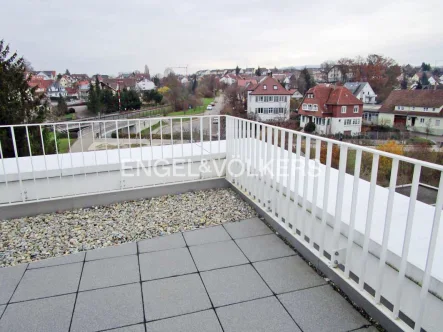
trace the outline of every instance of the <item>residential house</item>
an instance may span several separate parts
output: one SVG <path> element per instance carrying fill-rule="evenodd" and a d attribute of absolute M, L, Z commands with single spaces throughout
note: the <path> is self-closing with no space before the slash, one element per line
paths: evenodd
<path fill-rule="evenodd" d="M 66 88 L 67 87 L 71 85 L 71 80 L 70 76 L 66 75 L 63 75 L 59 81 L 60 85 Z"/>
<path fill-rule="evenodd" d="M 239 78 L 237 81 L 237 85 L 240 87 L 246 87 L 250 85 L 251 84 L 255 85 L 257 84 L 257 80 L 253 79 L 247 79 Z"/>
<path fill-rule="evenodd" d="M 72 82 L 86 81 L 89 81 L 90 78 L 89 77 L 87 74 L 72 74 L 70 75 Z"/>
<path fill-rule="evenodd" d="M 88 98 L 89 90 L 90 89 L 90 85 L 89 81 L 85 80 L 86 81 L 81 81 L 77 82 L 79 98 L 85 100 L 89 99 Z"/>
<path fill-rule="evenodd" d="M 242 79 L 242 77 L 241 76 L 237 76 L 234 74 L 225 74 L 220 80 L 220 82 L 229 85 L 231 85 L 237 82 L 238 79 Z"/>
<path fill-rule="evenodd" d="M 348 82 L 344 84 L 344 85 L 355 97 L 359 99 L 365 104 L 376 104 L 376 98 L 377 96 L 368 82 Z"/>
<path fill-rule="evenodd" d="M 246 68 L 244 72 L 245 75 L 251 76 L 255 74 L 255 69 L 253 68 Z"/>
<path fill-rule="evenodd" d="M 67 95 L 68 98 L 73 98 L 77 99 L 79 98 L 79 94 L 78 89 L 71 87 L 67 87 L 65 88 Z"/>
<path fill-rule="evenodd" d="M 291 98 L 294 99 L 302 99 L 303 97 L 303 95 L 297 90 L 299 89 L 290 89 L 287 91 L 291 92 Z"/>
<path fill-rule="evenodd" d="M 324 76 L 320 68 L 309 68 L 308 70 L 311 76 L 314 80 L 315 82 L 319 83 L 323 83 L 324 81 Z"/>
<path fill-rule="evenodd" d="M 29 87 L 34 88 L 32 87 L 36 87 L 35 94 L 38 95 L 46 93 L 48 87 L 54 83 L 54 80 L 47 80 L 35 78 L 34 75 L 28 83 Z"/>
<path fill-rule="evenodd" d="M 47 89 L 47 93 L 48 97 L 53 98 L 59 98 L 60 96 L 65 97 L 67 96 L 67 92 L 65 88 L 57 81 L 54 81 Z"/>
<path fill-rule="evenodd" d="M 307 91 L 297 113 L 301 116 L 300 126 L 304 128 L 307 123 L 312 122 L 316 123 L 316 132 L 322 134 L 336 134 L 341 133 L 347 135 L 353 135 L 361 132 L 361 128 L 363 109 L 363 102 L 355 97 L 348 89 L 342 86 L 336 86 L 329 84 L 319 84 Z"/>
<path fill-rule="evenodd" d="M 154 83 L 151 81 L 147 79 L 145 79 L 141 81 L 136 83 L 136 87 L 135 88 L 140 91 L 146 91 L 153 90 L 156 88 Z"/>
<path fill-rule="evenodd" d="M 290 102 L 291 92 L 287 90 L 281 85 L 277 79 L 276 79 L 270 75 L 265 78 L 255 85 L 249 85 L 247 89 L 248 91 L 248 114 L 256 116 L 258 120 L 264 121 L 281 120 L 281 119 L 285 120 L 289 119 L 290 107 Z"/>
<path fill-rule="evenodd" d="M 35 78 L 43 80 L 55 80 L 56 78 L 56 71 L 33 71 L 32 74 Z"/>
<path fill-rule="evenodd" d="M 392 91 L 379 110 L 379 124 L 406 128 L 407 130 L 426 133 L 436 135 L 443 135 L 443 90 L 396 90 Z"/>
<path fill-rule="evenodd" d="M 339 67 L 340 66 L 333 66 L 329 72 L 328 73 L 328 81 L 329 83 L 342 82 L 346 82 L 352 79 L 353 77 L 353 73 L 351 72 L 346 73 L 346 75 L 342 74 L 342 72 Z"/>

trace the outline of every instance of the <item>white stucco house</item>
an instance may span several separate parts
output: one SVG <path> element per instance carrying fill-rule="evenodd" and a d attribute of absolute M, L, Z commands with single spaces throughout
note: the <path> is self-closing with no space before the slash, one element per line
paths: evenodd
<path fill-rule="evenodd" d="M 66 90 L 59 82 L 55 81 L 49 86 L 46 92 L 49 97 L 56 98 L 61 97 L 59 96 L 65 97 L 67 96 L 67 92 Z"/>
<path fill-rule="evenodd" d="M 238 78 L 237 77 L 235 74 L 225 74 L 220 80 L 220 82 L 228 85 L 232 85 L 232 84 L 236 83 Z"/>
<path fill-rule="evenodd" d="M 136 87 L 135 85 L 136 90 L 141 91 L 147 91 L 152 90 L 156 88 L 154 83 L 151 81 L 147 79 L 145 79 L 141 81 L 136 83 Z"/>
<path fill-rule="evenodd" d="M 348 82 L 343 85 L 355 96 L 355 97 L 359 99 L 365 104 L 376 104 L 376 98 L 377 96 L 368 82 Z"/>
<path fill-rule="evenodd" d="M 248 114 L 256 117 L 260 121 L 288 120 L 290 113 L 290 100 L 292 93 L 284 88 L 277 80 L 271 76 L 267 76 L 256 85 L 252 85 L 248 87 Z"/>
<path fill-rule="evenodd" d="M 433 135 L 443 135 L 443 90 L 393 90 L 381 107 L 379 111 L 379 124 L 383 125 L 401 127 L 405 128 L 410 131 L 421 132 Z"/>

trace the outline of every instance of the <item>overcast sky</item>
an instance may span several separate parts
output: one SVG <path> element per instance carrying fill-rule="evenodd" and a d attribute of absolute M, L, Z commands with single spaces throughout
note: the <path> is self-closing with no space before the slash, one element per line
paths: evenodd
<path fill-rule="evenodd" d="M 443 66 L 443 25 L 441 19 L 443 0 L 387 0 L 359 1 L 339 0 L 245 1 L 231 0 L 214 2 L 206 0 L 187 1 L 127 0 L 80 0 L 70 1 L 28 0 L 5 0 L 1 2 L 0 37 L 31 62 L 35 70 L 50 70 L 63 71 L 67 68 L 73 73 L 98 73 L 115 75 L 119 72 L 138 70 L 143 71 L 145 63 L 149 66 L 151 74 L 163 73 L 166 67 L 189 65 L 189 72 L 204 69 L 247 67 L 260 67 L 315 65 L 327 60 L 377 53 L 391 57 L 400 63 L 419 64 L 423 61 Z"/>

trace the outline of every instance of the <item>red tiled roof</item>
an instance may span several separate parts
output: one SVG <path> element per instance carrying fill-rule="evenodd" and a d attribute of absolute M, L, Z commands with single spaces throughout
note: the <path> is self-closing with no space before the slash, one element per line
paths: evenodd
<path fill-rule="evenodd" d="M 54 80 L 33 79 L 32 79 L 28 82 L 28 84 L 31 88 L 36 87 L 38 88 L 36 89 L 43 89 L 45 90 L 54 83 Z"/>
<path fill-rule="evenodd" d="M 394 110 L 395 106 L 423 107 L 434 108 L 439 108 L 443 106 L 443 90 L 396 90 L 392 91 L 379 110 L 380 113 L 390 113 L 402 115 L 424 115 L 424 112 L 418 112 L 396 111 Z M 438 113 L 427 113 L 426 116 L 441 116 L 442 111 Z"/>
<path fill-rule="evenodd" d="M 70 95 L 75 94 L 77 93 L 77 89 L 69 87 L 66 87 L 65 89 L 68 94 Z"/>
<path fill-rule="evenodd" d="M 254 79 L 238 79 L 237 84 L 238 86 L 243 87 L 247 85 L 249 83 L 253 84 L 254 85 L 258 84 L 256 83 L 258 82 Z"/>
<path fill-rule="evenodd" d="M 348 89 L 343 86 L 335 86 L 328 84 L 319 84 L 308 90 L 300 106 L 299 110 L 302 110 L 302 105 L 305 101 L 311 104 L 317 104 L 319 109 L 323 113 L 329 113 L 331 112 L 330 108 L 328 111 L 327 105 L 363 105 L 363 102 L 354 96 Z M 305 98 L 309 94 L 313 94 L 314 98 Z"/>
<path fill-rule="evenodd" d="M 348 89 L 343 86 L 337 86 L 331 93 L 326 104 L 337 105 L 363 105 L 363 102 L 354 96 Z"/>
<path fill-rule="evenodd" d="M 251 93 L 251 95 L 291 95 L 291 92 L 285 89 L 274 77 L 270 76 L 268 76 L 263 80 L 255 87 Z M 264 88 L 266 85 L 266 89 Z M 276 86 L 276 88 L 273 87 Z"/>

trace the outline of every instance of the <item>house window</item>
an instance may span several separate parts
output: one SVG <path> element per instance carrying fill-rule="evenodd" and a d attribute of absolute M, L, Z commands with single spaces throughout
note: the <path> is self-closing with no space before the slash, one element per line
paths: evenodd
<path fill-rule="evenodd" d="M 440 126 L 440 120 L 436 120 L 435 123 L 436 126 Z"/>
<path fill-rule="evenodd" d="M 276 84 L 275 86 L 274 84 L 273 89 L 276 90 L 278 89 Z"/>
<path fill-rule="evenodd" d="M 428 111 L 428 108 L 426 107 L 424 107 L 424 111 Z"/>
<path fill-rule="evenodd" d="M 263 88 L 265 90 L 267 90 L 267 85 L 264 85 Z"/>
<path fill-rule="evenodd" d="M 312 110 L 312 104 L 308 104 L 308 110 Z"/>
<path fill-rule="evenodd" d="M 354 113 L 358 113 L 359 111 L 359 107 L 358 106 L 354 106 L 354 110 L 353 108 Z"/>
<path fill-rule="evenodd" d="M 303 110 L 308 110 L 308 108 L 307 104 L 303 104 L 302 107 Z"/>
<path fill-rule="evenodd" d="M 278 102 L 279 100 L 279 96 L 274 96 L 274 102 Z"/>
<path fill-rule="evenodd" d="M 425 119 L 424 118 L 420 118 L 420 123 L 424 123 L 425 121 Z"/>
<path fill-rule="evenodd" d="M 346 113 L 347 107 L 348 106 L 342 106 L 341 109 L 341 113 Z"/>
<path fill-rule="evenodd" d="M 323 125 L 324 127 L 325 123 L 325 118 L 322 118 L 321 125 Z"/>
<path fill-rule="evenodd" d="M 313 110 L 316 111 L 318 110 L 318 105 L 317 104 L 313 104 Z"/>

